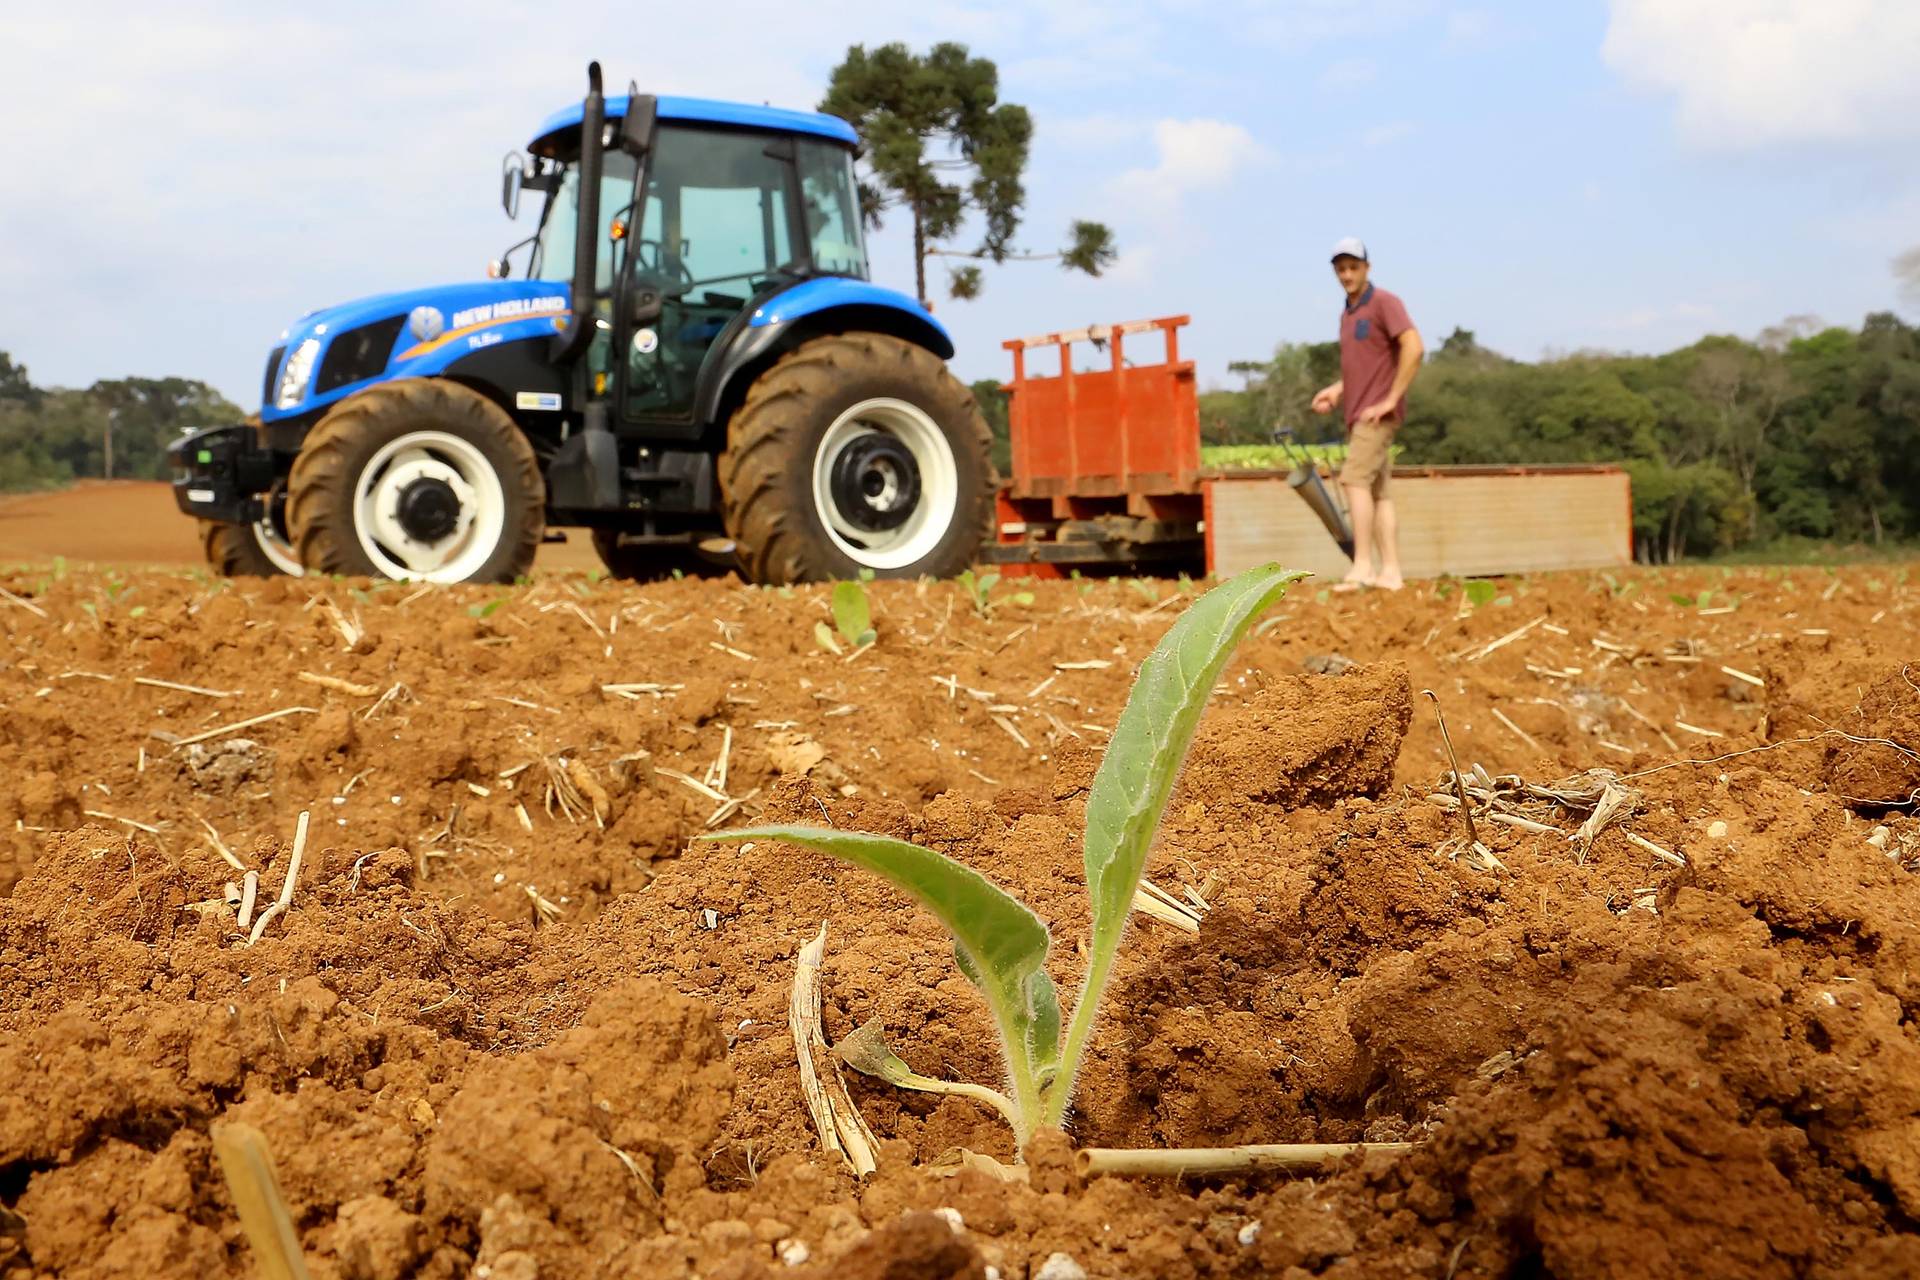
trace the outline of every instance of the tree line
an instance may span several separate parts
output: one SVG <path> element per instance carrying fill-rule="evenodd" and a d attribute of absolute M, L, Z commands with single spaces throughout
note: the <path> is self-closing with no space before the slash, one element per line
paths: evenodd
<path fill-rule="evenodd" d="M 244 414 L 203 381 L 172 377 L 101 380 L 82 390 L 34 386 L 25 367 L 0 350 L 0 491 L 52 488 L 84 478 L 166 479 L 169 474 L 164 450 L 185 429 L 238 423 Z"/>
<path fill-rule="evenodd" d="M 1875 313 L 1857 331 L 1795 318 L 1762 333 L 1756 341 L 1716 335 L 1661 356 L 1627 356 L 1584 352 L 1527 364 L 1480 346 L 1471 330 L 1457 329 L 1431 351 L 1408 397 L 1408 416 L 1399 433 L 1402 465 L 1486 463 L 1618 463 L 1631 474 L 1637 556 L 1651 563 L 1715 554 L 1791 537 L 1879 545 L 1920 538 L 1920 330 L 1890 313 Z M 1204 443 L 1265 443 L 1274 425 L 1291 426 L 1302 440 L 1338 440 L 1340 426 L 1307 410 L 1313 392 L 1339 377 L 1337 344 L 1281 344 L 1269 359 L 1229 366 L 1246 379 L 1245 389 L 1209 392 L 1200 397 Z"/>

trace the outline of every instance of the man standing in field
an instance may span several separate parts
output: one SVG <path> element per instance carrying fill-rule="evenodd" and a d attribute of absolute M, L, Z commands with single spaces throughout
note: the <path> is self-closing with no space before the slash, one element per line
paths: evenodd
<path fill-rule="evenodd" d="M 1389 492 L 1389 450 L 1398 427 L 1405 417 L 1405 395 L 1419 368 L 1425 348 L 1400 298 L 1369 283 L 1369 257 L 1362 241 L 1348 236 L 1335 246 L 1331 263 L 1347 298 L 1340 328 L 1341 379 L 1314 395 L 1312 410 L 1324 415 L 1343 403 L 1350 447 L 1339 477 L 1353 521 L 1354 558 L 1351 570 L 1333 590 L 1350 592 L 1372 586 L 1396 591 L 1404 585 L 1399 560 L 1396 518 Z M 1379 573 L 1372 573 L 1374 551 L 1379 555 Z"/>

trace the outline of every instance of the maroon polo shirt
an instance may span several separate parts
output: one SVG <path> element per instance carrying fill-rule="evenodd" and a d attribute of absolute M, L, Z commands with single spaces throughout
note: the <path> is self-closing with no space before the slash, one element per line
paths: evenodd
<path fill-rule="evenodd" d="M 1397 369 L 1400 336 L 1413 326 L 1406 308 L 1398 296 L 1369 284 L 1358 300 L 1345 304 L 1340 330 L 1340 354 L 1345 422 L 1351 428 L 1364 409 L 1389 395 Z M 1386 418 L 1395 423 L 1405 420 L 1404 398 Z"/>

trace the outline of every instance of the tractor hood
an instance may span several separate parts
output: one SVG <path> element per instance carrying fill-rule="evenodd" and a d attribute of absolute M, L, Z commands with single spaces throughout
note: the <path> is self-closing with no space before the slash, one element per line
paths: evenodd
<path fill-rule="evenodd" d="M 292 325 L 271 355 L 263 387 L 262 422 L 310 414 L 369 385 L 390 378 L 434 375 L 472 351 L 506 342 L 549 338 L 565 328 L 571 314 L 570 288 L 565 282 L 537 280 L 489 280 L 376 295 L 309 312 Z"/>

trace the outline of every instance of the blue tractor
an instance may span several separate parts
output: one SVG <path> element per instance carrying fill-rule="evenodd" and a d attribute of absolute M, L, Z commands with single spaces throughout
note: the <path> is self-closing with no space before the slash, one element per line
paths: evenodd
<path fill-rule="evenodd" d="M 503 168 L 503 207 L 515 217 L 524 191 L 543 198 L 538 230 L 489 266 L 486 280 L 368 298 L 305 314 L 269 356 L 258 418 L 189 434 L 172 445 L 176 502 L 201 521 L 208 558 L 222 574 L 321 573 L 445 582 L 508 582 L 529 570 L 539 544 L 585 528 L 609 571 L 627 578 L 734 569 L 751 582 L 784 583 L 856 576 L 947 576 L 967 567 L 991 527 L 997 485 L 986 424 L 969 390 L 945 366 L 954 349 L 946 330 L 913 299 L 869 283 L 854 165 L 858 139 L 846 122 L 826 115 L 686 98 L 604 94 L 597 62 L 584 101 L 557 111 Z"/>

